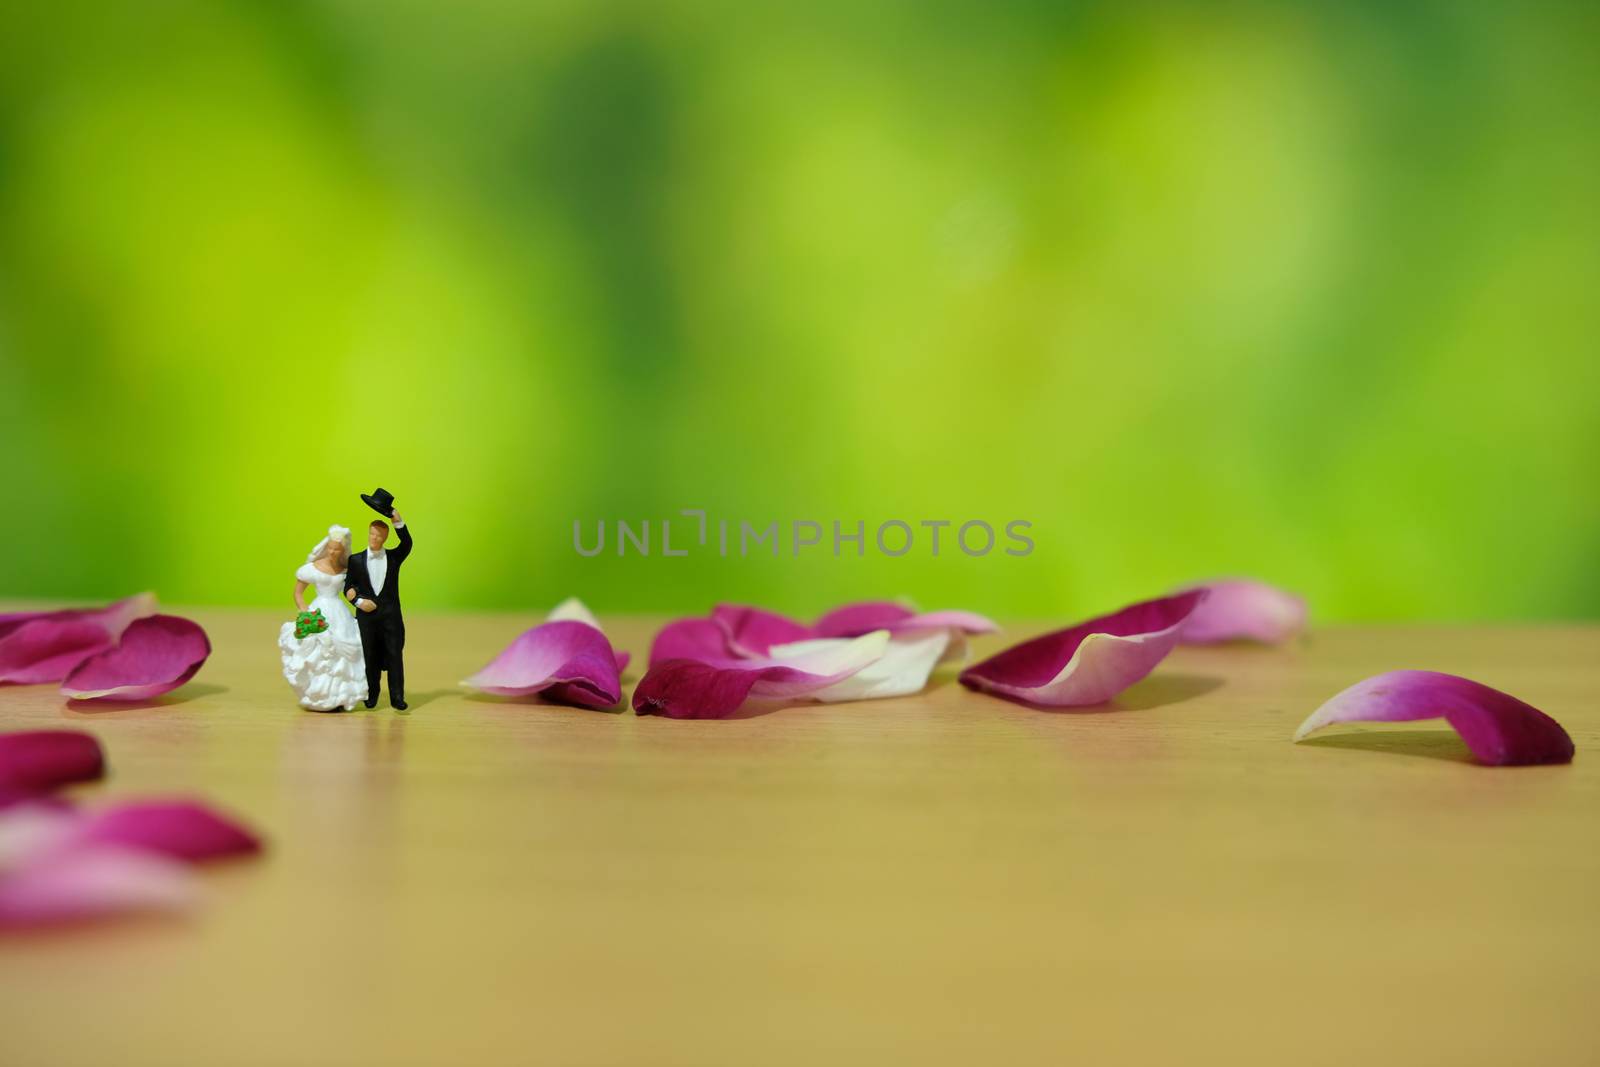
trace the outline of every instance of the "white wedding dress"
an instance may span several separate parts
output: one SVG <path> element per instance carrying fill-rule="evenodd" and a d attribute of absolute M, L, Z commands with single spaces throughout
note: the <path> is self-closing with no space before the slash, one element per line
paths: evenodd
<path fill-rule="evenodd" d="M 302 708 L 319 711 L 348 710 L 365 700 L 368 690 L 359 629 L 342 596 L 346 573 L 329 574 L 308 562 L 297 570 L 296 578 L 316 588 L 316 596 L 307 606 L 307 610 L 320 610 L 329 625 L 327 630 L 297 639 L 293 620 L 282 625 L 278 640 L 285 677 L 299 696 Z"/>

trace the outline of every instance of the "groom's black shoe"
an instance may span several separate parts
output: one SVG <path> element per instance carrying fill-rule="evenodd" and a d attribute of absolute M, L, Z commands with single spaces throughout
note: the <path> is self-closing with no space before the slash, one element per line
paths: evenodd
<path fill-rule="evenodd" d="M 406 702 L 402 700 L 391 700 L 391 707 L 396 710 L 404 712 L 409 708 Z"/>
<path fill-rule="evenodd" d="M 365 700 L 364 703 L 365 708 L 370 709 L 374 708 L 377 703 L 377 698 L 373 697 Z"/>

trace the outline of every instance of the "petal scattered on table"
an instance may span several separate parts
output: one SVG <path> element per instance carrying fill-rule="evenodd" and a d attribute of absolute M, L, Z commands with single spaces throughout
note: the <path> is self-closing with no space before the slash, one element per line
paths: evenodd
<path fill-rule="evenodd" d="M 1185 623 L 1206 594 L 1200 590 L 1133 604 L 1119 611 L 1017 644 L 962 672 L 959 680 L 969 688 L 1027 704 L 1043 706 L 1080 706 L 1104 703 L 1150 673 L 1176 646 Z"/>
<path fill-rule="evenodd" d="M 696 659 L 671 659 L 652 665 L 635 689 L 632 706 L 639 715 L 661 715 L 673 718 L 728 718 L 748 700 L 792 700 L 810 697 L 851 676 L 883 657 L 891 638 L 887 631 L 880 630 L 851 640 L 828 642 L 826 646 L 785 657 Z"/>
<path fill-rule="evenodd" d="M 488 694 L 512 697 L 538 696 L 548 701 L 588 708 L 608 708 L 621 701 L 620 664 L 627 662 L 615 653 L 606 636 L 595 626 L 568 618 L 536 625 L 521 634 L 489 664 L 461 683 L 467 689 Z"/>
<path fill-rule="evenodd" d="M 168 693 L 192 679 L 210 655 L 211 645 L 203 627 L 189 619 L 170 615 L 154 615 L 135 620 L 127 626 L 116 646 L 98 653 L 75 667 L 62 684 L 62 694 L 75 700 L 117 702 L 145 700 Z"/>
<path fill-rule="evenodd" d="M 88 658 L 113 648 L 132 622 L 152 615 L 156 609 L 156 599 L 151 593 L 141 593 L 100 608 L 21 613 L 7 616 L 0 623 L 0 681 L 16 684 L 58 683 Z"/>
<path fill-rule="evenodd" d="M 1271 644 L 1285 642 L 1305 629 L 1307 613 L 1305 600 L 1277 587 L 1252 579 L 1224 579 L 1201 584 L 1192 588 L 1206 591 L 1207 595 L 1185 624 L 1181 640 L 1184 644 L 1205 644 L 1236 640 L 1250 640 Z"/>
<path fill-rule="evenodd" d="M 94 735 L 78 730 L 39 730 L 0 734 L 0 789 L 23 793 L 48 791 L 72 783 L 100 779 L 105 773 L 104 751 Z"/>
<path fill-rule="evenodd" d="M 1312 713 L 1294 733 L 1296 742 L 1334 723 L 1414 721 L 1442 717 L 1454 729 L 1481 763 L 1496 766 L 1571 762 L 1574 754 L 1573 741 L 1556 720 L 1511 695 L 1464 677 L 1426 670 L 1397 670 L 1374 676 L 1341 691 Z"/>

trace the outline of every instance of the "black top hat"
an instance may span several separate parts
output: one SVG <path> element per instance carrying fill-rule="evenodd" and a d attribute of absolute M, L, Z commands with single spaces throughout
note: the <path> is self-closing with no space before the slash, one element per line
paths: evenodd
<path fill-rule="evenodd" d="M 361 498 L 365 503 L 383 516 L 392 518 L 394 496 L 383 488 L 378 488 L 371 494 L 361 494 Z"/>

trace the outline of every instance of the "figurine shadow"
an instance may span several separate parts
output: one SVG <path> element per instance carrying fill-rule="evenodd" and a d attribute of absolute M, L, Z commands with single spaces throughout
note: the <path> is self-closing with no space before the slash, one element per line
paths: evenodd
<path fill-rule="evenodd" d="M 1473 764 L 1477 762 L 1463 741 L 1452 729 L 1434 730 L 1369 730 L 1314 736 L 1298 742 L 1299 746 L 1385 753 L 1393 755 L 1428 758 L 1450 762 Z"/>
<path fill-rule="evenodd" d="M 196 700 L 229 692 L 229 687 L 204 683 L 189 683 L 172 692 L 148 699 L 122 701 L 105 698 L 93 700 L 68 699 L 65 706 L 66 712 L 74 716 L 92 717 L 109 710 L 122 711 L 166 708 L 179 706 Z"/>
<path fill-rule="evenodd" d="M 444 688 L 411 693 L 407 695 L 408 710 L 417 710 L 431 703 L 441 697 L 456 694 L 459 690 L 448 688 Z"/>

